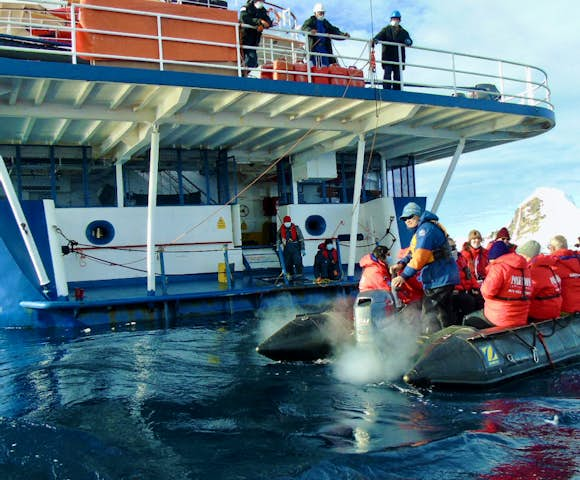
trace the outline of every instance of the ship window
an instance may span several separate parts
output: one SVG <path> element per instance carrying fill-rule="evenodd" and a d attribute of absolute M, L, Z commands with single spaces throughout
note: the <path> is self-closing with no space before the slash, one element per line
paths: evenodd
<path fill-rule="evenodd" d="M 310 215 L 305 222 L 305 228 L 309 235 L 314 236 L 322 236 L 326 230 L 326 222 L 322 216 L 318 215 Z"/>
<path fill-rule="evenodd" d="M 89 242 L 96 245 L 104 245 L 110 243 L 113 239 L 115 235 L 115 230 L 113 226 L 110 222 L 103 220 L 97 220 L 92 222 L 87 226 L 86 231 L 86 236 Z"/>

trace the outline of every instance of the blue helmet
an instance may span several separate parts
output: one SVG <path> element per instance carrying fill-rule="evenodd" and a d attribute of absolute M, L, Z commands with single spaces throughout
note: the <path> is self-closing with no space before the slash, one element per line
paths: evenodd
<path fill-rule="evenodd" d="M 399 11 L 398 10 L 394 10 L 391 15 L 391 18 L 399 18 L 400 20 L 401 16 L 401 15 Z"/>

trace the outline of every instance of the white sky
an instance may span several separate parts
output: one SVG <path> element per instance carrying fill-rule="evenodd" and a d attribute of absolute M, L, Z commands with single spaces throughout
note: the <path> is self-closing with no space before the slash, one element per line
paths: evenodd
<path fill-rule="evenodd" d="M 438 213 L 452 236 L 463 239 L 471 228 L 479 228 L 484 235 L 509 223 L 517 206 L 539 186 L 561 188 L 580 206 L 580 56 L 580 32 L 580 2 L 560 0 L 548 2 L 536 0 L 437 1 L 417 0 L 404 0 L 397 2 L 370 0 L 355 2 L 351 0 L 325 0 L 324 4 L 327 20 L 356 37 L 370 37 L 387 23 L 392 10 L 401 10 L 403 25 L 410 33 L 416 45 L 506 59 L 538 66 L 547 72 L 556 114 L 556 128 L 538 137 L 462 156 Z M 417 194 L 427 196 L 429 206 L 435 197 L 450 160 L 446 159 L 417 167 Z M 310 15 L 315 1 L 291 0 L 282 4 L 290 7 L 301 22 Z M 235 2 L 230 1 L 230 8 L 236 8 Z M 413 52 L 408 50 L 408 59 L 412 58 Z"/>

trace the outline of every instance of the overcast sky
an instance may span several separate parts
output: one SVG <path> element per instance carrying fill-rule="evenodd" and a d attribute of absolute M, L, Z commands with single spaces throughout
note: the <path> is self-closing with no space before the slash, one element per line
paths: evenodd
<path fill-rule="evenodd" d="M 370 37 L 386 24 L 393 9 L 401 10 L 403 26 L 410 32 L 416 46 L 457 51 L 515 61 L 540 67 L 547 72 L 556 114 L 556 127 L 549 132 L 534 138 L 462 156 L 438 213 L 452 235 L 462 239 L 472 227 L 480 229 L 484 235 L 509 223 L 517 206 L 539 186 L 562 188 L 580 206 L 580 72 L 580 2 L 558 0 L 547 2 L 536 0 L 497 0 L 475 1 L 441 0 L 434 1 L 420 0 L 392 2 L 373 0 L 354 2 L 350 0 L 323 0 L 328 20 L 355 37 Z M 428 206 L 433 202 L 450 160 L 446 159 L 417 167 L 417 193 L 428 197 Z M 291 0 L 283 4 L 290 6 L 301 22 L 311 14 L 314 2 Z M 411 49 L 407 54 L 410 62 L 414 53 Z"/>

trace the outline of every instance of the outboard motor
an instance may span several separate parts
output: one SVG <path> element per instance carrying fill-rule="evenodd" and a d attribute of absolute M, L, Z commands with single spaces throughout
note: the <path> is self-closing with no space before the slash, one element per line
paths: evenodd
<path fill-rule="evenodd" d="M 394 296 L 390 292 L 383 290 L 371 290 L 360 293 L 355 300 L 354 312 L 355 336 L 357 344 L 371 344 L 376 336 L 380 333 L 388 317 L 390 317 L 396 313 Z"/>

